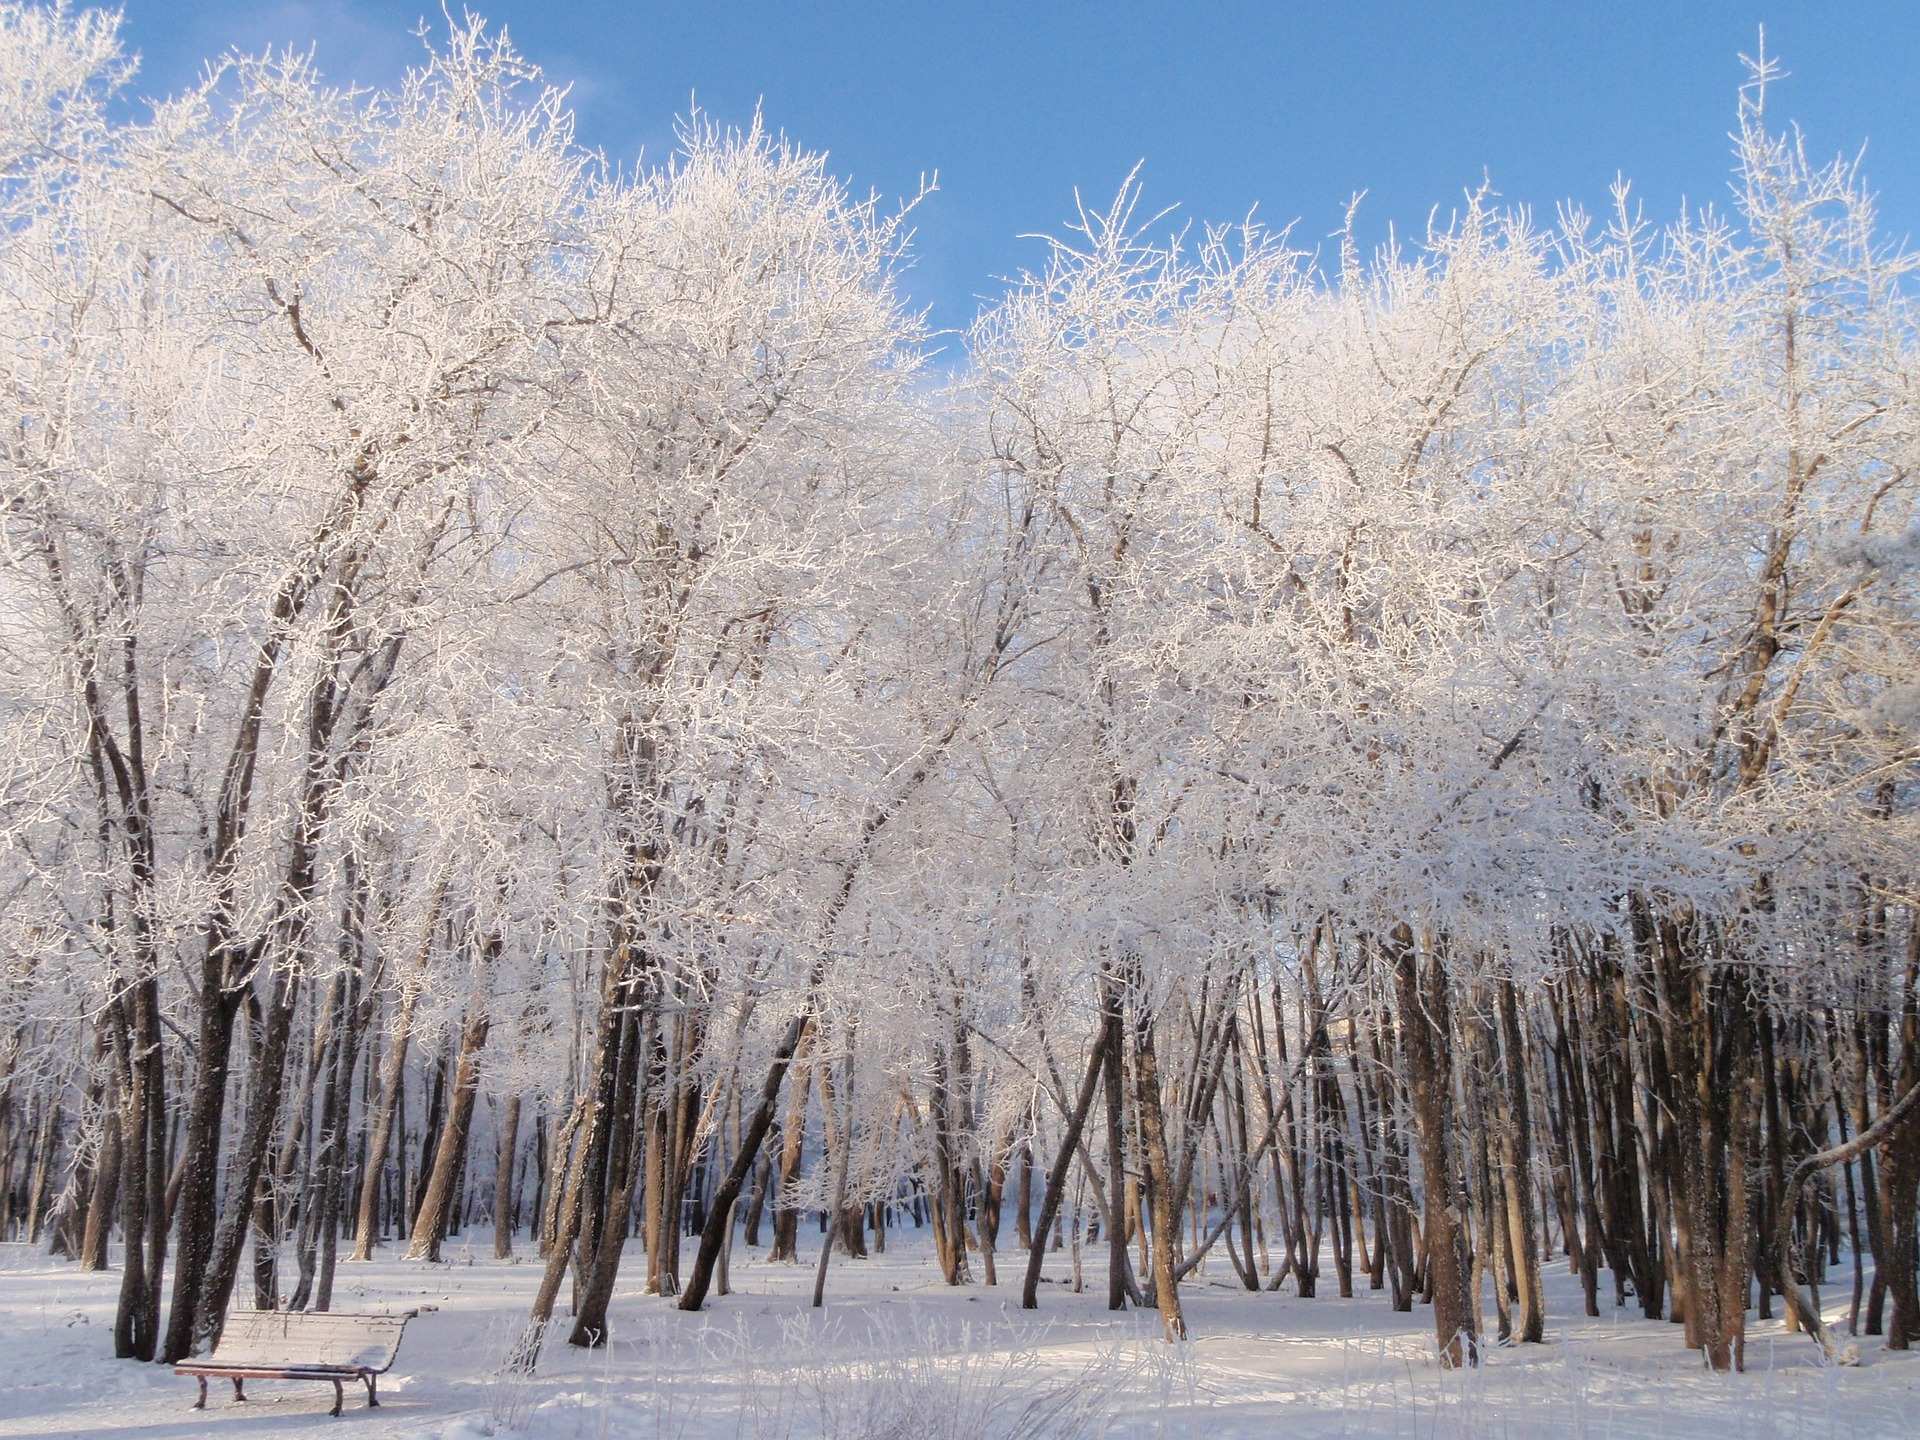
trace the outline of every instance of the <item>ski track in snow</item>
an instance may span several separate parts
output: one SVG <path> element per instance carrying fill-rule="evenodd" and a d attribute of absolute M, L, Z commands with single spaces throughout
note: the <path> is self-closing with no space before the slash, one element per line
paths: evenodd
<path fill-rule="evenodd" d="M 350 1389 L 342 1418 L 330 1419 L 331 1389 L 320 1383 L 257 1381 L 241 1405 L 210 1386 L 208 1411 L 192 1412 L 193 1380 L 109 1357 L 117 1273 L 85 1274 L 14 1245 L 0 1247 L 0 1438 L 131 1436 L 144 1440 L 235 1440 L 320 1433 L 380 1440 L 463 1440 L 494 1434 L 561 1440 L 625 1437 L 892 1436 L 914 1440 L 983 1435 L 1134 1437 L 1536 1436 L 1876 1440 L 1920 1434 L 1920 1354 L 1896 1355 L 1863 1337 L 1860 1368 L 1824 1369 L 1810 1340 L 1750 1319 L 1746 1375 L 1712 1377 L 1682 1345 L 1677 1327 L 1613 1309 L 1603 1276 L 1601 1318 L 1582 1317 L 1579 1288 L 1562 1261 L 1548 1271 L 1548 1344 L 1490 1350 L 1479 1372 L 1443 1372 L 1435 1362 L 1428 1310 L 1394 1314 L 1383 1292 L 1313 1299 L 1241 1292 L 1223 1264 L 1182 1288 L 1193 1340 L 1183 1348 L 1161 1345 L 1152 1311 L 1113 1316 L 1104 1309 L 1104 1250 L 1087 1251 L 1085 1294 L 1046 1284 L 1037 1313 L 1017 1309 L 1018 1255 L 1003 1256 L 1001 1286 L 943 1287 L 929 1247 L 908 1232 L 882 1257 L 832 1266 L 825 1312 L 809 1310 L 813 1264 L 770 1265 L 737 1246 L 731 1295 L 710 1303 L 705 1317 L 684 1316 L 630 1278 L 617 1294 L 610 1345 L 591 1354 L 550 1339 L 536 1378 L 519 1383 L 498 1379 L 499 1361 L 525 1313 L 541 1270 L 531 1259 L 500 1263 L 450 1244 L 449 1263 L 431 1267 L 390 1259 L 339 1268 L 335 1309 L 388 1310 L 433 1306 L 411 1324 L 376 1412 Z M 1826 1309 L 1843 1321 L 1850 1276 L 1836 1269 Z M 1039 1414 L 1027 1407 L 1048 1395 L 1068 1408 Z M 1056 1282 L 1069 1272 L 1063 1253 L 1048 1258 Z"/>

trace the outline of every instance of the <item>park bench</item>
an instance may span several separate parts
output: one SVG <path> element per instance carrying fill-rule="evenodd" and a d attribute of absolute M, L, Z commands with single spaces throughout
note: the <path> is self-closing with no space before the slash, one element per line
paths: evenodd
<path fill-rule="evenodd" d="M 200 1387 L 194 1409 L 205 1408 L 208 1378 L 225 1378 L 233 1382 L 235 1402 L 245 1400 L 243 1381 L 262 1378 L 331 1381 L 336 1392 L 331 1415 L 341 1414 L 344 1382 L 355 1379 L 366 1385 L 369 1408 L 377 1407 L 376 1377 L 392 1368 L 406 1322 L 418 1312 L 395 1314 L 350 1314 L 321 1312 L 244 1311 L 230 1314 L 217 1345 L 208 1357 L 184 1361 L 176 1366 L 176 1374 L 196 1377 Z"/>

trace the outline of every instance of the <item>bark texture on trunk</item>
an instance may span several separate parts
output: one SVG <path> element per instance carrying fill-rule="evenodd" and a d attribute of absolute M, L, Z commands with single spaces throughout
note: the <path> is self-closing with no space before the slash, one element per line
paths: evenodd
<path fill-rule="evenodd" d="M 1478 1364 L 1478 1333 L 1469 1286 L 1469 1267 L 1459 1207 L 1453 1156 L 1452 1082 L 1446 1057 L 1452 1042 L 1447 975 L 1437 957 L 1421 958 L 1410 928 L 1401 924 L 1383 944 L 1393 966 L 1401 1024 L 1401 1040 L 1422 1167 L 1426 1253 L 1433 1291 L 1434 1325 L 1442 1365 L 1455 1367 Z"/>
<path fill-rule="evenodd" d="M 491 1019 L 482 1007 L 469 1017 L 462 1029 L 452 1095 L 420 1207 L 416 1216 L 405 1258 L 437 1263 L 447 1230 L 455 1193 L 456 1177 L 465 1163 L 479 1078 L 479 1058 L 490 1032 Z"/>

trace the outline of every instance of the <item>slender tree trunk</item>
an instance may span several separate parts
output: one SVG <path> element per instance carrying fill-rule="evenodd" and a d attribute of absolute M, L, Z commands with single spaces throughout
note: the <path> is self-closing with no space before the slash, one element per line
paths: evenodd
<path fill-rule="evenodd" d="M 732 1206 L 769 1130 L 784 1076 L 811 1024 L 811 1011 L 798 1014 L 791 1020 L 776 1047 L 752 1117 L 743 1136 L 741 1148 L 717 1190 L 702 1233 L 694 1265 L 678 1301 L 682 1311 L 698 1311 L 704 1303 L 711 1281 L 712 1269 L 731 1223 Z"/>
<path fill-rule="evenodd" d="M 1067 1177 L 1094 1095 L 1102 1080 L 1112 1036 L 1111 1026 L 1103 1022 L 1097 1033 L 1074 1109 L 1065 1118 L 1066 1127 L 1047 1179 L 1040 1212 L 1034 1231 L 1035 1243 L 1029 1245 L 1026 1275 L 1023 1285 L 1021 1307 L 1029 1310 L 1037 1308 L 1037 1291 L 1043 1265 L 1046 1240 L 1059 1212 Z"/>
<path fill-rule="evenodd" d="M 1457 1208 L 1452 1150 L 1452 1089 L 1443 1055 L 1451 1037 L 1449 997 L 1444 967 L 1436 956 L 1421 964 L 1410 929 L 1404 924 L 1396 928 L 1383 946 L 1393 964 L 1401 1022 L 1401 1037 L 1423 1172 L 1426 1253 L 1433 1289 L 1434 1323 L 1442 1364 L 1451 1367 L 1478 1364 L 1478 1337 L 1468 1285 L 1468 1269 Z"/>
<path fill-rule="evenodd" d="M 1503 1183 L 1506 1191 L 1507 1219 L 1515 1261 L 1514 1277 L 1519 1306 L 1518 1339 L 1523 1343 L 1540 1343 L 1544 1336 L 1544 1308 L 1539 1239 L 1529 1182 L 1532 1168 L 1531 1107 L 1528 1099 L 1523 1044 L 1514 986 L 1510 976 L 1496 981 L 1505 1087 L 1498 1106 L 1501 1123 L 1500 1149 Z"/>
<path fill-rule="evenodd" d="M 242 994 L 222 992 L 226 967 L 223 961 L 211 958 L 204 968 L 193 1087 L 189 1103 L 182 1185 L 174 1211 L 176 1234 L 174 1279 L 166 1334 L 160 1359 L 172 1364 L 192 1354 L 196 1310 L 214 1244 L 217 1218 L 215 1184 L 220 1171 L 220 1148 L 233 1029 Z M 250 1208 L 256 1180 L 250 1179 L 242 1192 Z"/>
<path fill-rule="evenodd" d="M 515 1213 L 513 1188 L 515 1162 L 522 1102 L 522 1095 L 516 1090 L 507 1099 L 501 1118 L 494 1195 L 494 1253 L 496 1260 L 511 1258 Z"/>
<path fill-rule="evenodd" d="M 124 1145 L 124 1129 L 119 1115 L 118 1082 L 110 1079 L 103 1096 L 100 1153 L 90 1177 L 91 1193 L 87 1208 L 78 1258 L 81 1269 L 97 1272 L 108 1269 L 109 1239 L 119 1193 L 121 1163 Z"/>
<path fill-rule="evenodd" d="M 797 1179 L 803 1153 L 806 1119 L 812 1075 L 811 1034 L 803 1037 L 794 1059 L 795 1079 L 790 1091 L 782 1131 L 782 1142 L 773 1181 L 773 1237 L 769 1260 L 797 1263 L 798 1211 L 786 1204 L 785 1195 Z"/>
<path fill-rule="evenodd" d="M 576 1099 L 573 1112 L 559 1129 L 553 1168 L 552 1187 L 558 1197 L 555 1207 L 555 1231 L 549 1247 L 546 1266 L 530 1312 L 528 1323 L 508 1362 L 511 1369 L 529 1375 L 535 1370 L 561 1283 L 567 1271 L 578 1226 L 587 1156 L 594 1142 L 593 1130 L 598 1121 L 592 1097 L 584 1094 Z"/>
<path fill-rule="evenodd" d="M 362 991 L 358 971 L 349 972 L 345 1011 L 350 1020 L 339 1032 L 320 1157 L 321 1183 L 319 1217 L 320 1253 L 313 1309 L 324 1312 L 330 1310 L 337 1264 L 341 1213 L 347 1188 L 347 1138 L 349 1133 L 354 1079 L 361 1050 L 360 1041 L 370 1014 L 368 998 Z"/>
<path fill-rule="evenodd" d="M 298 970 L 282 969 L 276 971 L 260 1037 L 250 1069 L 252 1080 L 248 1114 L 236 1159 L 233 1199 L 222 1218 L 202 1276 L 191 1343 L 213 1345 L 220 1334 L 254 1209 L 252 1198 L 264 1172 L 268 1148 L 280 1104 L 290 1031 L 299 996 Z"/>
<path fill-rule="evenodd" d="M 842 1124 L 834 1125 L 834 1102 L 829 1083 L 829 1072 L 823 1068 L 821 1075 L 822 1104 L 829 1135 L 829 1143 L 837 1157 L 831 1213 L 837 1217 L 844 1217 L 852 1147 L 854 1035 L 847 1035 L 842 1088 L 846 1096 L 846 1113 Z M 817 1264 L 811 1308 L 823 1308 L 825 1283 L 835 1227 L 831 1226 L 823 1239 Z"/>
<path fill-rule="evenodd" d="M 476 1001 L 476 1009 L 462 1029 L 452 1097 L 424 1193 L 415 1221 L 405 1258 L 437 1263 L 448 1225 L 456 1177 L 465 1161 L 478 1082 L 479 1055 L 486 1043 L 491 1022 L 483 1001 Z"/>
<path fill-rule="evenodd" d="M 652 1048 L 656 1019 L 650 1014 L 643 1026 L 630 1005 L 625 1008 L 620 1022 L 611 1097 L 606 1103 L 608 1132 L 605 1143 L 607 1195 L 590 1240 L 584 1228 L 578 1241 L 584 1278 L 575 1309 L 575 1321 L 568 1344 L 592 1349 L 604 1343 L 608 1334 L 608 1309 L 630 1225 L 633 1192 L 642 1172 L 657 1173 L 660 1144 L 647 1144 L 644 1155 L 638 1142 L 649 1107 L 649 1087 L 641 1082 L 642 1054 Z"/>
<path fill-rule="evenodd" d="M 1175 1272 L 1179 1221 L 1164 1125 L 1153 1015 L 1139 982 L 1137 963 L 1131 967 L 1135 980 L 1134 1076 L 1140 1111 L 1142 1137 L 1150 1173 L 1153 1236 L 1152 1265 L 1155 1298 L 1167 1341 L 1186 1339 L 1186 1326 L 1179 1299 Z"/>

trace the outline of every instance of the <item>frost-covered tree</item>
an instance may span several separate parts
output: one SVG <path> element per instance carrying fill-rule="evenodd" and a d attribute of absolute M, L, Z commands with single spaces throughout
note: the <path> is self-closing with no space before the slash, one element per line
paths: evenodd
<path fill-rule="evenodd" d="M 301 57 L 227 55 L 188 93 L 133 112 L 114 20 L 88 11 L 0 3 L 0 504 L 0 1226 L 103 1268 L 121 1238 L 117 1355 L 177 1360 L 219 1332 L 250 1245 L 256 1306 L 330 1307 L 338 1262 L 393 1244 L 422 1265 L 479 1223 L 545 1265 L 518 1362 L 531 1366 L 572 1273 L 571 1341 L 598 1346 L 624 1321 L 614 1288 L 637 1236 L 649 1292 L 694 1312 L 731 1287 L 737 1250 L 798 1263 L 804 1212 L 826 1222 L 814 1293 L 905 1223 L 926 1227 L 946 1285 L 994 1284 L 1019 1248 L 1029 1309 L 1057 1236 L 1079 1285 L 1088 1241 L 1104 1244 L 1109 1306 L 1153 1305 L 1170 1340 L 1185 1335 L 1181 1282 L 1222 1259 L 1245 1290 L 1385 1288 L 1398 1309 L 1428 1301 L 1443 1363 L 1546 1334 L 1542 1267 L 1564 1254 L 1597 1315 L 1601 1273 L 1724 1370 L 1775 1297 L 1841 1359 L 1803 1291 L 1845 1240 L 1855 1264 L 1853 1319 L 1904 1348 L 1919 1334 L 1920 889 L 1915 690 L 1920 386 L 1909 255 L 1881 239 L 1861 176 L 1771 128 L 1764 58 L 1739 102 L 1733 206 L 1652 227 L 1621 186 L 1611 214 L 1537 222 L 1474 190 L 1415 242 L 1362 254 L 1353 217 L 1324 262 L 1259 226 L 1189 229 L 1144 213 L 1136 177 L 982 311 L 945 386 L 901 286 L 914 208 L 861 196 L 795 141 L 690 117 L 664 163 L 622 171 L 578 146 L 562 93 L 481 21 L 458 21 L 389 89 L 333 89 Z"/>

